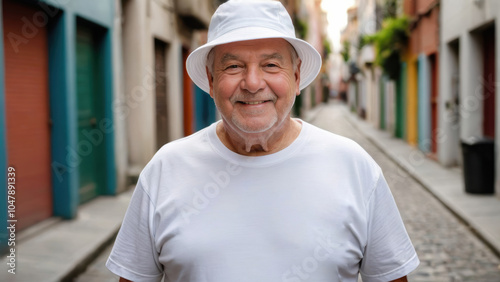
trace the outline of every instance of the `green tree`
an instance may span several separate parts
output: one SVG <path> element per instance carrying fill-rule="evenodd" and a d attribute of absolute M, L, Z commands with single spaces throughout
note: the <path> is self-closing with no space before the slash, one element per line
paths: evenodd
<path fill-rule="evenodd" d="M 308 31 L 308 27 L 306 22 L 296 17 L 294 19 L 294 25 L 297 37 L 302 38 L 300 39 L 305 39 Z"/>
<path fill-rule="evenodd" d="M 331 45 L 328 39 L 325 38 L 323 42 L 324 54 L 324 58 L 328 58 L 328 55 L 332 52 L 331 47 Z"/>
<path fill-rule="evenodd" d="M 375 63 L 381 67 L 392 79 L 397 79 L 399 76 L 401 58 L 401 54 L 407 44 L 409 36 L 409 26 L 410 22 L 407 16 L 401 16 L 396 18 L 392 18 L 390 17 L 384 20 L 382 27 L 378 32 L 373 35 L 364 36 L 362 40 L 365 43 L 375 45 L 376 53 Z"/>
<path fill-rule="evenodd" d="M 343 51 L 342 49 L 341 54 L 345 62 L 348 62 L 349 60 L 349 56 L 350 42 L 346 40 L 346 41 L 343 42 Z"/>

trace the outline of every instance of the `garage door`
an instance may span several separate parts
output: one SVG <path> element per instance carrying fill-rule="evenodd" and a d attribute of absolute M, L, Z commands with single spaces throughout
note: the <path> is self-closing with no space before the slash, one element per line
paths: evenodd
<path fill-rule="evenodd" d="M 23 228 L 52 216 L 52 196 L 50 162 L 50 133 L 49 110 L 48 71 L 48 60 L 47 31 L 45 26 L 35 26 L 30 29 L 22 19 L 26 19 L 30 22 L 37 10 L 29 6 L 25 6 L 11 1 L 3 1 L 3 27 L 5 67 L 5 78 L 8 164 L 16 168 L 16 213 L 18 220 L 18 228 Z"/>

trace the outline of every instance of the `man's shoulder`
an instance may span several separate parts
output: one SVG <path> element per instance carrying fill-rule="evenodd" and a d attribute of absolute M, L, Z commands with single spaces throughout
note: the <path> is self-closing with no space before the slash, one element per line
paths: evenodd
<path fill-rule="evenodd" d="M 160 175 L 163 171 L 170 171 L 176 168 L 182 167 L 185 163 L 191 163 L 196 159 L 203 158 L 209 152 L 211 147 L 208 138 L 207 133 L 211 126 L 203 129 L 188 136 L 180 138 L 165 144 L 156 152 L 143 169 L 141 173 L 142 177 L 151 178 L 156 175 Z"/>

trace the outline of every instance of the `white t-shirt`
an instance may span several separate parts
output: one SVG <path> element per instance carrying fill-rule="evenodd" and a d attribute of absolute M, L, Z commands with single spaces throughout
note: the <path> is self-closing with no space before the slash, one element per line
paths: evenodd
<path fill-rule="evenodd" d="M 106 267 L 116 274 L 133 281 L 159 281 L 165 273 L 165 281 L 188 282 L 235 282 L 356 281 L 360 271 L 364 282 L 393 280 L 406 275 L 418 266 L 419 260 L 407 234 L 393 198 L 379 167 L 365 151 L 354 142 L 300 121 L 303 126 L 297 139 L 285 149 L 270 155 L 254 157 L 240 155 L 227 149 L 216 135 L 216 123 L 188 137 L 169 143 L 161 148 L 142 172 Z"/>

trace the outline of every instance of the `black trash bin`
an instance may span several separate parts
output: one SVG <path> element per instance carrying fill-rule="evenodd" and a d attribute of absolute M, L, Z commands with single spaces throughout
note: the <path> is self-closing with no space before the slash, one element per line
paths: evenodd
<path fill-rule="evenodd" d="M 467 142 L 462 141 L 463 165 L 463 171 L 465 183 L 465 190 L 467 193 L 478 194 L 491 194 L 495 193 L 494 182 L 495 162 L 494 157 L 494 139 L 475 139 L 475 140 Z"/>

